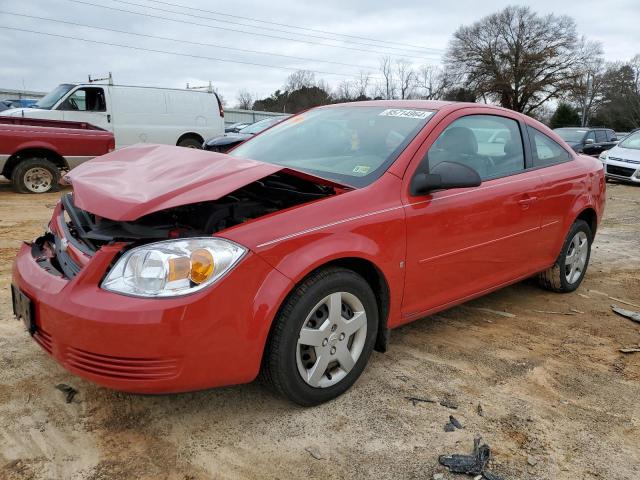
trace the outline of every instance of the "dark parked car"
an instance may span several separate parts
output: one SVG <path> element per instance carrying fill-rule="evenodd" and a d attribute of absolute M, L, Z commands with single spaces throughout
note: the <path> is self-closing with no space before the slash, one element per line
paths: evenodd
<path fill-rule="evenodd" d="M 602 152 L 615 146 L 618 140 L 616 133 L 612 129 L 602 128 L 579 127 L 555 128 L 555 133 L 557 134 L 571 146 L 574 151 L 588 155 L 597 156 Z"/>
<path fill-rule="evenodd" d="M 251 125 L 251 123 L 243 122 L 238 122 L 225 127 L 225 132 L 228 133 L 236 133 L 240 130 L 250 125 Z"/>
<path fill-rule="evenodd" d="M 235 146 L 289 117 L 287 116 L 278 116 L 264 119 L 249 125 L 245 127 L 236 133 L 225 133 L 225 135 L 211 138 L 203 143 L 203 149 L 222 153 L 226 152 Z"/>

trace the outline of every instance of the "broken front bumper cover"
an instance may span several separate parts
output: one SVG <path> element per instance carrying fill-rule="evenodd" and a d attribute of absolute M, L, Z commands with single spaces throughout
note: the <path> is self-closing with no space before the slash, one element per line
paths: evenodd
<path fill-rule="evenodd" d="M 32 245 L 23 244 L 13 265 L 13 284 L 32 300 L 35 318 L 34 339 L 67 370 L 98 384 L 118 390 L 145 393 L 158 393 L 188 391 L 252 381 L 257 376 L 270 323 L 277 309 L 266 301 L 276 291 L 287 292 L 291 282 L 255 254 L 250 254 L 221 282 L 211 288 L 186 297 L 154 299 L 128 297 L 103 290 L 98 285 L 121 248 L 117 245 L 104 245 L 72 279 L 50 273 L 34 257 Z"/>

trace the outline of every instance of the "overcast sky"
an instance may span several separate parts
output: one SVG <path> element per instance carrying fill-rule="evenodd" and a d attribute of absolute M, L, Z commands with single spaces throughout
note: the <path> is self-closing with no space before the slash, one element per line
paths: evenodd
<path fill-rule="evenodd" d="M 439 1 L 411 0 L 390 2 L 386 0 L 328 0 L 309 2 L 289 0 L 221 2 L 201 0 L 0 0 L 0 26 L 29 30 L 116 44 L 193 55 L 189 56 L 137 50 L 0 28 L 3 61 L 0 70 L 0 87 L 44 91 L 64 82 L 85 81 L 88 74 L 96 76 L 112 71 L 116 83 L 138 85 L 174 87 L 212 82 L 222 93 L 231 107 L 235 104 L 238 90 L 243 88 L 262 98 L 283 85 L 288 74 L 297 69 L 307 69 L 325 72 L 315 74 L 333 86 L 363 70 L 375 73 L 382 54 L 406 58 L 418 65 L 425 63 L 438 64 L 452 34 L 459 25 L 471 23 L 510 4 L 529 4 L 540 13 L 568 14 L 576 20 L 579 33 L 601 42 L 607 61 L 627 60 L 640 52 L 640 4 L 639 0 L 577 1 L 540 0 L 527 2 L 460 0 Z M 5 14 L 10 12 L 139 34 L 134 35 Z M 265 52 L 260 54 L 209 46 L 216 45 Z M 272 65 L 277 68 L 226 62 L 222 60 Z M 240 17 L 248 17 L 273 23 L 256 22 Z M 291 25 L 315 30 L 302 30 L 281 25 Z M 139 35 L 178 39 L 173 41 Z M 233 30 L 243 30 L 255 34 L 241 33 Z M 179 3 L 190 8 L 172 6 Z M 287 37 L 298 41 L 273 37 Z"/>

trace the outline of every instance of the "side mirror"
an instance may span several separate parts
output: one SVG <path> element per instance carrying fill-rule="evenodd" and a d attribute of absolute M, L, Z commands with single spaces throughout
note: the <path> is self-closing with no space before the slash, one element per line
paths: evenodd
<path fill-rule="evenodd" d="M 610 141 L 614 142 L 618 142 L 619 141 L 617 137 L 618 136 L 615 136 L 611 137 Z"/>
<path fill-rule="evenodd" d="M 594 140 L 591 138 L 587 138 L 584 143 L 586 144 L 584 145 L 589 145 L 594 143 Z"/>
<path fill-rule="evenodd" d="M 480 185 L 482 181 L 477 171 L 461 163 L 444 161 L 433 167 L 429 173 L 417 173 L 411 181 L 410 188 L 411 196 L 424 195 L 434 190 L 458 188 L 476 187 Z"/>

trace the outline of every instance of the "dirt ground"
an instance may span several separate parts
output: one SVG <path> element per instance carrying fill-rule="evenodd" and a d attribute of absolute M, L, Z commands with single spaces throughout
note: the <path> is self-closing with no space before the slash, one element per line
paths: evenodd
<path fill-rule="evenodd" d="M 586 279 L 577 293 L 561 295 L 545 292 L 530 280 L 394 331 L 387 354 L 374 353 L 366 372 L 349 392 L 333 402 L 306 410 L 279 399 L 258 383 L 181 395 L 143 396 L 118 393 L 93 385 L 68 373 L 43 352 L 12 316 L 9 291 L 11 263 L 20 241 L 33 238 L 43 230 L 59 194 L 33 196 L 12 194 L 8 184 L 0 182 L 0 479 L 101 479 L 368 478 L 430 478 L 440 472 L 447 479 L 472 477 L 453 476 L 437 463 L 439 454 L 468 453 L 477 434 L 493 448 L 492 470 L 510 479 L 640 479 L 640 353 L 620 354 L 619 348 L 640 343 L 640 325 L 610 312 L 612 303 L 640 312 L 640 188 L 609 183 L 606 215 L 598 235 Z M 80 391 L 71 404 L 53 387 L 62 382 Z M 448 433 L 442 428 L 453 414 L 465 428 Z M 411 396 L 437 400 L 433 403 L 408 401 Z M 456 410 L 439 404 L 444 398 L 458 405 Z M 609 296 L 637 304 L 628 307 Z M 476 411 L 481 403 L 484 416 Z"/>

